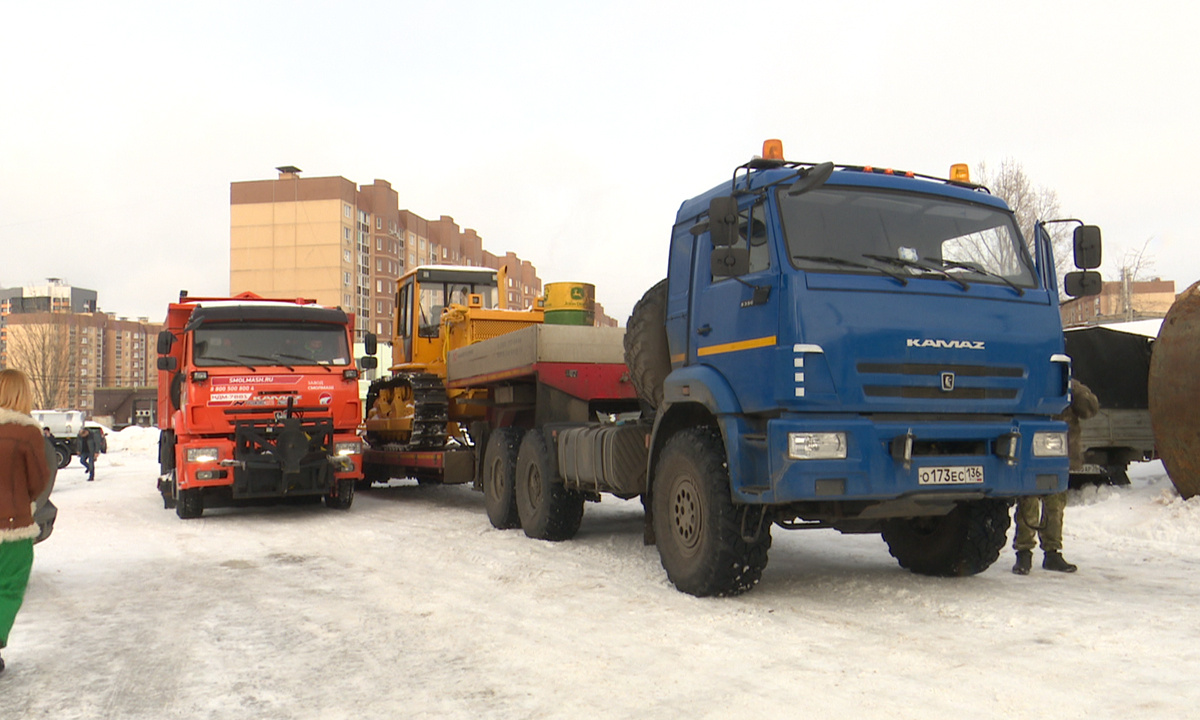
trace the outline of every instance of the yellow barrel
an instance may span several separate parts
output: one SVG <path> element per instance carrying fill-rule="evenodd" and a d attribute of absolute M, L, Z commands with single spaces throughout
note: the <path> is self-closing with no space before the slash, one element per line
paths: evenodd
<path fill-rule="evenodd" d="M 548 324 L 571 325 L 594 325 L 595 307 L 595 286 L 589 283 L 559 282 L 545 284 L 544 322 Z"/>

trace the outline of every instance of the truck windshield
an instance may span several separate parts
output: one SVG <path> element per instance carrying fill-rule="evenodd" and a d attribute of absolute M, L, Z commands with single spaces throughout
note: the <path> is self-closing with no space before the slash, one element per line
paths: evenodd
<path fill-rule="evenodd" d="M 325 365 L 348 365 L 350 360 L 345 328 L 335 324 L 286 322 L 205 323 L 194 332 L 193 361 L 197 367 L 220 366 L 243 366 L 269 364 L 288 366 Z"/>
<path fill-rule="evenodd" d="M 901 274 L 905 277 L 943 278 L 958 282 L 1003 284 L 1018 288 L 1036 287 L 1032 261 L 1010 214 L 991 207 L 915 194 L 827 186 L 798 196 L 789 196 L 784 190 L 778 193 L 782 224 L 793 265 L 798 269 L 832 272 Z"/>

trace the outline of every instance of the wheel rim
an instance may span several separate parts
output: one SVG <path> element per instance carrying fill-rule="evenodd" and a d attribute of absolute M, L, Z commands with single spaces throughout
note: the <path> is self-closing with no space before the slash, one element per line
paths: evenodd
<path fill-rule="evenodd" d="M 495 502 L 499 502 L 503 500 L 507 493 L 504 480 L 504 469 L 505 461 L 501 458 L 497 458 L 492 461 L 489 468 L 487 487 L 487 494 L 490 499 Z"/>
<path fill-rule="evenodd" d="M 672 530 L 680 548 L 688 554 L 693 554 L 699 545 L 704 525 L 704 511 L 700 494 L 693 479 L 689 477 L 679 477 L 676 481 L 670 497 L 670 513 Z"/>
<path fill-rule="evenodd" d="M 535 510 L 540 507 L 542 500 L 542 487 L 540 470 L 536 464 L 531 464 L 528 470 L 525 494 L 531 508 Z"/>

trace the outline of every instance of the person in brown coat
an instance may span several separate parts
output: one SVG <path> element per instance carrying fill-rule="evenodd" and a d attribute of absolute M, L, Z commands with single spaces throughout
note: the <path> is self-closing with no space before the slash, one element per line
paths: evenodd
<path fill-rule="evenodd" d="M 1032 565 L 1032 550 L 1039 542 L 1044 554 L 1043 569 L 1068 573 L 1076 572 L 1077 566 L 1066 561 L 1061 554 L 1063 519 L 1067 496 L 1066 491 L 1043 497 L 1036 496 L 1019 498 L 1015 515 L 1016 532 L 1014 542 L 1016 561 L 1012 569 L 1015 574 L 1028 576 Z M 1084 452 L 1080 425 L 1081 421 L 1093 417 L 1099 410 L 1099 400 L 1084 383 L 1071 379 L 1071 403 L 1060 417 L 1068 423 L 1068 452 L 1071 470 L 1082 469 Z"/>
<path fill-rule="evenodd" d="M 49 480 L 50 474 L 46 459 L 45 443 L 40 424 L 29 415 L 32 409 L 32 387 L 27 375 L 16 369 L 0 370 L 0 649 L 5 647 L 18 610 L 22 604 L 32 565 L 34 540 L 40 533 L 33 518 L 34 504 Z M 0 673 L 4 668 L 4 662 L 0 657 Z"/>

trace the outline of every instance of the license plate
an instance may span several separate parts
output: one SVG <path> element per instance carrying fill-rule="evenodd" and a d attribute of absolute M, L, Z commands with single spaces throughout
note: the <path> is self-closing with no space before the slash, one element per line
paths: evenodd
<path fill-rule="evenodd" d="M 984 481 L 983 466 L 939 466 L 937 467 L 924 467 L 918 468 L 918 482 L 922 485 L 976 484 Z"/>

